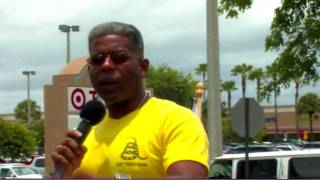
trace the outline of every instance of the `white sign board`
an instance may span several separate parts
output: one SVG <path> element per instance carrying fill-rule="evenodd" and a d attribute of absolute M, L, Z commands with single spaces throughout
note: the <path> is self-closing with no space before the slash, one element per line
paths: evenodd
<path fill-rule="evenodd" d="M 153 90 L 149 88 L 145 89 L 145 92 L 147 96 L 152 97 L 153 95 Z"/>
<path fill-rule="evenodd" d="M 68 130 L 73 129 L 75 129 L 77 127 L 81 120 L 80 116 L 77 114 L 69 114 L 68 117 Z"/>
<path fill-rule="evenodd" d="M 96 92 L 93 88 L 83 87 L 68 87 L 68 112 L 71 113 L 79 113 L 80 110 L 83 105 L 97 96 Z M 152 97 L 153 93 L 152 89 L 147 88 L 145 91 L 148 96 Z"/>
<path fill-rule="evenodd" d="M 78 113 L 83 105 L 89 101 L 95 98 L 96 94 L 96 92 L 93 88 L 83 87 L 68 87 L 68 112 L 71 113 Z"/>

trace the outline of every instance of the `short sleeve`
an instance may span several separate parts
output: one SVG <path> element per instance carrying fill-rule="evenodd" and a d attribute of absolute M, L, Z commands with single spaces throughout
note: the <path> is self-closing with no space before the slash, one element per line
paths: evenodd
<path fill-rule="evenodd" d="M 208 169 L 208 140 L 207 135 L 201 122 L 194 113 L 188 109 L 184 109 L 182 108 L 169 113 L 166 118 L 165 123 L 163 127 L 164 143 L 164 152 L 163 161 L 166 172 L 168 167 L 175 162 L 184 160 L 188 160 L 197 162 L 201 164 Z"/>

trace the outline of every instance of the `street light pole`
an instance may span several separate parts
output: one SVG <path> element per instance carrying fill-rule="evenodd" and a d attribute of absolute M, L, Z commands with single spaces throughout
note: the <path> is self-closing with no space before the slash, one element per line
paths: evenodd
<path fill-rule="evenodd" d="M 66 49 L 67 47 L 66 52 L 66 63 L 68 64 L 70 61 L 70 30 L 66 32 L 67 37 L 66 40 Z"/>
<path fill-rule="evenodd" d="M 206 0 L 207 24 L 207 48 L 208 82 L 208 115 L 207 126 L 209 141 L 210 149 L 209 153 L 211 159 L 216 157 L 222 155 L 222 137 L 221 112 L 220 107 L 221 109 L 220 96 L 220 91 L 219 87 L 220 87 L 219 50 L 219 44 L 218 21 L 218 13 L 217 6 L 218 0 Z"/>
<path fill-rule="evenodd" d="M 31 124 L 31 111 L 30 96 L 30 75 L 35 75 L 35 71 L 23 71 L 22 74 L 27 76 L 27 123 L 30 124 Z"/>
<path fill-rule="evenodd" d="M 70 31 L 78 32 L 79 30 L 79 26 L 77 25 L 70 26 L 68 25 L 59 25 L 59 29 L 61 32 L 65 32 L 67 36 L 66 41 L 66 63 L 68 64 L 70 61 Z"/>

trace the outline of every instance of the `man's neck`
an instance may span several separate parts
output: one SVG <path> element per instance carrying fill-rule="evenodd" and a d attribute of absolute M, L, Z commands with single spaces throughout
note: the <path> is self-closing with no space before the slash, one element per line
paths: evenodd
<path fill-rule="evenodd" d="M 110 117 L 116 119 L 123 117 L 128 114 L 143 106 L 144 103 L 148 100 L 148 96 L 143 92 L 138 95 L 137 98 L 135 97 L 122 102 L 113 104 L 108 106 L 108 112 Z"/>

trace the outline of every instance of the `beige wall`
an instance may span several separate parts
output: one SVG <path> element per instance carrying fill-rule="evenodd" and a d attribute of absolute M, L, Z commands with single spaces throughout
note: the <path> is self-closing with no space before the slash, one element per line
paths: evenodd
<path fill-rule="evenodd" d="M 65 139 L 68 126 L 68 99 L 67 90 L 69 86 L 91 87 L 91 85 L 88 74 L 86 66 L 86 57 L 72 61 L 63 68 L 60 74 L 53 76 L 53 81 L 52 85 L 44 85 L 44 118 L 45 140 L 45 153 L 47 158 L 45 160 L 46 170 L 46 174 L 52 173 L 54 169 L 53 164 L 51 157 L 53 151 L 55 147 Z"/>
<path fill-rule="evenodd" d="M 278 123 L 279 133 L 295 133 L 296 131 L 296 126 L 295 115 L 294 106 L 279 106 L 278 109 Z M 265 107 L 264 110 L 264 114 L 265 118 L 268 117 L 274 117 L 274 111 L 273 107 Z M 265 123 L 265 126 L 270 134 L 275 132 L 275 123 Z M 313 128 L 314 132 L 320 132 L 320 119 L 313 121 Z M 309 131 L 309 123 L 307 122 L 300 123 L 302 122 L 299 123 L 299 129 L 302 130 Z"/>

